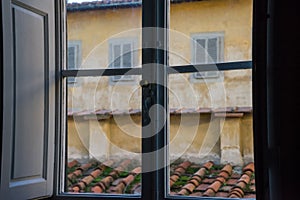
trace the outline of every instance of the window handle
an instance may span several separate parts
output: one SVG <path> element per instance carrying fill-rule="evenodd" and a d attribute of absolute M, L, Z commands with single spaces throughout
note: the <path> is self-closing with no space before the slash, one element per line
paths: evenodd
<path fill-rule="evenodd" d="M 140 83 L 139 83 L 142 88 L 143 96 L 142 100 L 143 100 L 142 106 L 143 120 L 143 126 L 150 124 L 151 120 L 149 114 L 149 110 L 152 104 L 152 99 L 151 84 L 146 80 L 141 80 Z"/>
<path fill-rule="evenodd" d="M 143 79 L 143 81 L 142 79 L 139 83 L 141 87 L 148 87 L 149 86 L 149 82 L 148 81 Z"/>

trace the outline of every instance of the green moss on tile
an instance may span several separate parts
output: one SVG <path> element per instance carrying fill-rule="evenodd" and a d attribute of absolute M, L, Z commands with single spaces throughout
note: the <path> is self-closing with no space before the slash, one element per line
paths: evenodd
<path fill-rule="evenodd" d="M 185 172 L 187 174 L 192 174 L 196 173 L 199 169 L 200 168 L 188 167 Z"/>

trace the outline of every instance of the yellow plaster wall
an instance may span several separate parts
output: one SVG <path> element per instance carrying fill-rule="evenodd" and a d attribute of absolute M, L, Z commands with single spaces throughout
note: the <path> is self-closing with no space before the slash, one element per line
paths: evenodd
<path fill-rule="evenodd" d="M 215 32 L 224 32 L 224 61 L 251 60 L 252 30 L 252 0 L 212 0 L 207 1 L 191 2 L 175 4 L 171 4 L 170 9 L 170 64 L 188 64 L 191 60 L 191 42 L 190 38 L 193 34 Z M 141 20 L 141 7 L 138 8 L 112 9 L 88 11 L 68 12 L 67 17 L 68 40 L 77 40 L 82 41 L 82 55 L 83 61 L 89 61 L 90 64 L 97 64 L 98 66 L 85 65 L 84 67 L 94 68 L 95 67 L 105 68 L 108 62 L 108 45 L 106 40 L 112 37 L 118 38 L 120 37 L 137 38 L 139 48 L 140 46 L 141 32 L 136 30 L 142 27 Z M 94 51 L 98 58 L 91 56 Z M 172 52 L 178 54 L 176 57 Z"/>
<path fill-rule="evenodd" d="M 134 37 L 136 32 L 132 32 L 128 33 L 128 31 L 132 29 L 136 29 L 141 27 L 141 8 L 128 8 L 126 9 L 114 9 L 100 10 L 88 11 L 68 12 L 67 16 L 67 20 L 68 40 L 78 40 L 82 41 L 82 56 L 85 60 L 88 56 L 98 46 L 104 45 L 105 50 L 109 49 L 106 41 L 108 38 L 121 33 L 121 36 Z M 107 51 L 103 51 L 103 53 L 98 55 L 104 62 L 102 63 L 107 63 L 108 56 Z M 99 66 L 103 69 L 105 67 Z"/>
<path fill-rule="evenodd" d="M 111 147 L 110 146 L 111 155 L 124 153 L 129 152 L 134 154 L 135 153 L 140 153 L 141 151 L 141 120 L 139 115 L 126 115 L 122 116 L 114 116 L 114 117 L 110 119 L 109 124 L 110 122 L 110 129 L 111 135 L 110 139 Z"/>
<path fill-rule="evenodd" d="M 79 159 L 88 158 L 89 156 L 89 151 L 88 153 L 89 147 L 89 122 L 85 120 L 86 121 L 78 121 L 77 119 L 76 123 L 72 117 L 68 117 L 68 136 L 67 140 L 68 148 L 68 154 L 73 158 L 81 158 Z"/>
<path fill-rule="evenodd" d="M 241 149 L 243 156 L 245 160 L 253 160 L 254 156 L 253 153 L 254 153 L 253 134 L 253 118 L 252 114 L 247 114 L 242 118 L 241 123 Z"/>
<path fill-rule="evenodd" d="M 224 61 L 249 60 L 251 59 L 252 31 L 252 0 L 212 0 L 208 1 L 204 1 L 185 3 L 171 4 L 170 11 L 170 29 L 177 32 L 171 32 L 170 37 L 170 51 L 179 52 L 182 57 L 187 58 L 189 62 L 191 59 L 191 53 L 189 40 L 184 39 L 179 33 L 183 34 L 190 37 L 194 34 L 199 33 L 220 32 L 224 32 Z M 185 64 L 182 60 L 180 61 L 170 58 L 170 64 Z"/>

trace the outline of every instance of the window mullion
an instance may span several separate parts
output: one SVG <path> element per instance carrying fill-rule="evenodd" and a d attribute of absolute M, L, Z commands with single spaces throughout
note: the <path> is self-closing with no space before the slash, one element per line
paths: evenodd
<path fill-rule="evenodd" d="M 166 45 L 166 17 L 167 1 L 155 0 L 143 0 L 143 9 L 142 54 L 142 77 L 143 81 L 142 100 L 142 123 L 143 127 L 142 134 L 142 166 L 143 170 L 142 181 L 142 199 L 160 200 L 164 198 L 165 194 L 165 168 L 166 158 L 164 148 L 166 145 L 166 125 L 165 127 L 166 112 L 161 112 L 162 107 L 166 108 L 166 81 L 167 77 L 166 62 L 166 53 L 165 49 Z M 153 112 L 149 113 L 149 107 Z"/>

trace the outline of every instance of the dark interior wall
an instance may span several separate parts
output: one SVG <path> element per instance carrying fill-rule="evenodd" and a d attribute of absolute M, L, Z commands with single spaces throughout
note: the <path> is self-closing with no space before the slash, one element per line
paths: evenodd
<path fill-rule="evenodd" d="M 2 14 L 2 0 L 0 3 L 0 9 L 1 13 L 0 18 L 1 25 L 0 32 L 0 49 L 1 47 L 0 54 L 0 97 L 0 112 L 1 110 L 0 119 L 0 162 L 2 159 L 1 160 L 2 150 L 2 135 L 3 127 L 2 129 L 3 121 L 3 49 L 3 37 Z M 1 171 L 1 167 L 0 169 Z"/>
<path fill-rule="evenodd" d="M 269 0 L 269 17 L 268 27 L 269 29 L 267 43 L 267 62 L 268 84 L 267 89 L 268 99 L 267 101 L 270 112 L 268 116 L 269 121 L 268 132 L 269 162 L 271 169 L 270 183 L 271 189 L 270 194 L 273 199 L 299 199 L 300 195 L 299 191 L 300 181 L 299 164 L 297 164 L 299 159 L 299 140 L 297 140 L 299 134 L 300 94 L 300 31 L 299 27 L 300 23 L 299 7 L 295 3 L 296 1 L 291 0 L 281 1 Z"/>

